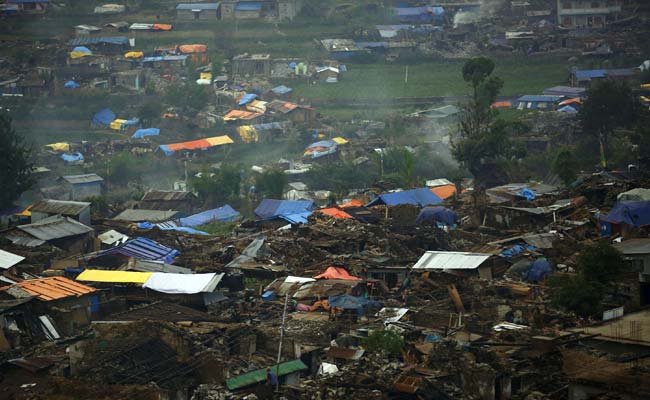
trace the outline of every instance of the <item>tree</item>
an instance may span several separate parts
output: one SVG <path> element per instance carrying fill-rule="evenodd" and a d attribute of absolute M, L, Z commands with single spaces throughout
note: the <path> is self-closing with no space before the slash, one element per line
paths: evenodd
<path fill-rule="evenodd" d="M 404 340 L 401 335 L 400 335 L 394 331 L 388 330 L 375 330 L 363 341 L 363 345 L 368 351 L 375 352 L 382 352 L 388 355 L 396 356 L 400 355 L 404 346 Z"/>
<path fill-rule="evenodd" d="M 262 196 L 277 199 L 281 199 L 283 195 L 285 186 L 287 185 L 287 178 L 283 171 L 271 169 L 265 171 L 261 174 L 257 175 L 255 179 L 257 192 L 261 194 Z"/>
<path fill-rule="evenodd" d="M 33 168 L 33 164 L 30 160 L 32 156 L 32 148 L 24 143 L 24 139 L 14 131 L 11 125 L 11 118 L 5 113 L 0 111 L 0 186 L 2 190 L 0 194 L 0 207 L 4 208 L 11 207 L 14 201 L 18 199 L 22 193 L 31 188 L 35 181 L 32 175 Z"/>
<path fill-rule="evenodd" d="M 149 125 L 155 120 L 160 117 L 163 110 L 163 106 L 161 102 L 157 100 L 153 100 L 145 103 L 141 106 L 138 113 L 140 118 L 145 125 Z"/>
<path fill-rule="evenodd" d="M 604 169 L 608 169 L 607 159 L 609 151 L 609 140 L 616 127 L 629 127 L 634 123 L 635 117 L 635 105 L 634 98 L 630 89 L 626 83 L 610 79 L 605 80 L 594 82 L 588 92 L 587 97 L 579 113 L 579 117 L 584 131 L 597 137 L 600 145 L 601 165 Z"/>
<path fill-rule="evenodd" d="M 240 167 L 237 165 L 228 165 L 224 164 L 221 168 L 214 173 L 210 173 L 206 168 L 199 177 L 192 179 L 192 186 L 202 200 L 211 205 L 215 205 L 232 199 L 239 196 L 241 181 Z"/>
<path fill-rule="evenodd" d="M 552 171 L 561 178 L 566 186 L 568 186 L 576 180 L 578 167 L 578 163 L 574 154 L 568 147 L 562 147 L 557 152 L 552 165 Z"/>
<path fill-rule="evenodd" d="M 141 172 L 139 168 L 139 161 L 127 151 L 123 151 L 112 157 L 109 163 L 109 176 L 112 183 L 125 184 L 131 180 L 139 176 Z"/>
<path fill-rule="evenodd" d="M 584 248 L 577 259 L 577 273 L 574 277 L 564 278 L 553 277 L 549 280 L 550 286 L 554 288 L 552 299 L 555 305 L 574 312 L 581 317 L 595 316 L 602 312 L 602 303 L 605 296 L 615 288 L 617 282 L 625 271 L 624 259 L 621 253 L 607 243 L 598 243 Z"/>
<path fill-rule="evenodd" d="M 494 69 L 494 63 L 489 59 L 481 57 L 466 61 L 462 72 L 463 78 L 472 88 L 472 96 L 467 102 L 461 105 L 458 126 L 458 138 L 452 141 L 452 155 L 460 163 L 474 176 L 477 188 L 481 188 L 485 177 L 489 171 L 488 166 L 492 166 L 506 157 L 511 146 L 508 137 L 508 124 L 502 121 L 493 122 L 495 112 L 490 106 L 495 101 L 504 82 L 500 78 L 491 76 Z"/>

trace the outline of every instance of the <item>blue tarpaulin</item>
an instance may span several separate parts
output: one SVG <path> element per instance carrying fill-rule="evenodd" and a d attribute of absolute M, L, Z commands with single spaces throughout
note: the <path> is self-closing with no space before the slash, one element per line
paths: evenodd
<path fill-rule="evenodd" d="M 261 296 L 263 300 L 267 301 L 271 301 L 275 300 L 276 296 L 276 292 L 270 290 L 265 292 Z"/>
<path fill-rule="evenodd" d="M 248 93 L 250 94 L 245 94 L 237 104 L 241 106 L 249 103 L 257 98 L 257 95 L 253 93 Z"/>
<path fill-rule="evenodd" d="M 439 222 L 444 224 L 450 226 L 456 225 L 459 219 L 459 217 L 457 213 L 447 208 L 439 206 L 433 207 L 426 207 L 421 210 L 416 220 L 416 224 L 429 223 Z"/>
<path fill-rule="evenodd" d="M 539 251 L 537 247 L 531 245 L 525 244 L 527 245 L 515 245 L 509 248 L 502 251 L 501 250 L 500 256 L 504 257 L 505 258 L 511 258 L 517 255 L 523 251 L 527 250 L 535 252 Z"/>
<path fill-rule="evenodd" d="M 131 137 L 137 139 L 142 138 L 148 136 L 158 136 L 160 133 L 160 129 L 156 128 L 149 128 L 145 129 L 138 129 Z"/>
<path fill-rule="evenodd" d="M 231 207 L 231 206 L 227 204 L 221 207 L 205 211 L 180 219 L 179 221 L 182 226 L 189 227 L 193 227 L 202 225 L 217 221 L 220 222 L 227 222 L 236 220 L 240 218 L 241 214 Z"/>
<path fill-rule="evenodd" d="M 124 129 L 128 126 L 134 126 L 140 123 L 138 118 L 134 118 L 132 119 L 127 120 L 121 124 L 121 129 Z"/>
<path fill-rule="evenodd" d="M 617 202 L 612 209 L 602 220 L 612 224 L 626 224 L 636 228 L 648 225 L 650 225 L 650 201 L 627 201 L 623 202 Z"/>
<path fill-rule="evenodd" d="M 524 188 L 517 192 L 516 191 L 516 195 L 526 198 L 529 201 L 534 200 L 536 196 L 535 192 L 528 188 Z"/>
<path fill-rule="evenodd" d="M 64 87 L 65 88 L 72 89 L 79 88 L 80 86 L 79 84 L 72 80 L 65 82 Z"/>
<path fill-rule="evenodd" d="M 173 222 L 168 222 L 155 224 L 147 221 L 142 222 L 136 224 L 139 229 L 151 229 L 155 227 L 161 230 L 167 231 L 171 230 L 181 232 L 192 234 L 204 235 L 208 235 L 208 233 L 203 231 L 197 230 L 190 227 L 186 227 L 178 226 Z"/>
<path fill-rule="evenodd" d="M 235 7 L 236 12 L 237 11 L 260 11 L 262 8 L 262 3 L 260 2 L 238 2 Z"/>
<path fill-rule="evenodd" d="M 435 194 L 428 188 L 421 188 L 404 191 L 384 194 L 380 195 L 365 206 L 372 206 L 385 204 L 390 206 L 393 205 L 410 204 L 422 207 L 425 206 L 439 204 L 443 202 L 443 200 Z"/>
<path fill-rule="evenodd" d="M 279 215 L 279 218 L 283 219 L 292 224 L 304 224 L 308 222 L 308 217 L 313 213 L 310 211 L 306 211 L 304 212 L 292 214 L 283 214 Z"/>
<path fill-rule="evenodd" d="M 313 201 L 301 200 L 296 201 L 284 200 L 264 199 L 257 207 L 254 212 L 256 216 L 262 219 L 270 219 L 279 217 L 283 215 L 287 216 L 311 211 L 314 205 Z"/>
<path fill-rule="evenodd" d="M 359 314 L 363 314 L 373 307 L 378 309 L 383 306 L 378 302 L 367 298 L 348 295 L 340 295 L 338 296 L 330 296 L 328 299 L 329 306 L 343 309 L 348 310 L 356 310 Z"/>
<path fill-rule="evenodd" d="M 84 46 L 78 46 L 73 48 L 72 52 L 79 52 L 84 53 L 90 55 L 92 55 L 92 51 L 86 47 Z"/>
<path fill-rule="evenodd" d="M 570 105 L 567 105 L 557 110 L 558 112 L 562 112 L 571 114 L 575 114 L 579 112 L 576 109 Z"/>
<path fill-rule="evenodd" d="M 82 154 L 78 152 L 74 153 L 65 153 L 61 155 L 61 158 L 67 163 L 82 161 L 84 160 L 84 158 Z"/>
<path fill-rule="evenodd" d="M 111 124 L 110 123 L 116 119 L 116 115 L 108 108 L 106 108 L 101 110 L 94 115 L 92 119 L 92 123 L 98 125 L 103 125 L 107 126 Z"/>
<path fill-rule="evenodd" d="M 535 283 L 543 281 L 545 278 L 553 273 L 553 268 L 551 264 L 547 259 L 543 258 L 539 258 L 531 264 L 527 272 L 523 276 L 523 281 Z"/>

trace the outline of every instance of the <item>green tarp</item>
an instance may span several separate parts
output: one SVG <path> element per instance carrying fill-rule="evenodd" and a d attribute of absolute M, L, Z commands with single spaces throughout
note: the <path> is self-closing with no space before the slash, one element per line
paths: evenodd
<path fill-rule="evenodd" d="M 267 377 L 266 368 L 256 370 L 231 378 L 226 381 L 227 388 L 230 390 L 234 390 L 248 386 L 266 381 Z M 300 359 L 282 363 L 279 366 L 279 370 L 276 375 L 280 377 L 299 371 L 309 369 Z M 276 373 L 276 365 L 270 367 L 273 373 Z"/>

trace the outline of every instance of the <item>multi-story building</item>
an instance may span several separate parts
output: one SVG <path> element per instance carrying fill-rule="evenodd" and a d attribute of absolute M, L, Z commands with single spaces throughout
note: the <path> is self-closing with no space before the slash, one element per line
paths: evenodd
<path fill-rule="evenodd" d="M 580 28 L 584 27 L 597 28 L 605 27 L 609 23 L 618 19 L 622 6 L 621 0 L 557 0 L 557 21 L 559 25 L 568 28 Z"/>

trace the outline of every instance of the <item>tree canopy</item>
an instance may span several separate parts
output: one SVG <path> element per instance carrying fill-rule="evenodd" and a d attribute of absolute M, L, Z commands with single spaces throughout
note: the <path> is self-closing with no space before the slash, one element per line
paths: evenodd
<path fill-rule="evenodd" d="M 2 190 L 0 193 L 0 207 L 4 208 L 11 207 L 14 201 L 18 199 L 22 193 L 31 188 L 34 183 L 34 180 L 32 175 L 33 165 L 31 161 L 32 151 L 31 147 L 26 144 L 21 136 L 14 131 L 11 125 L 11 119 L 5 112 L 0 112 L 0 186 Z"/>

